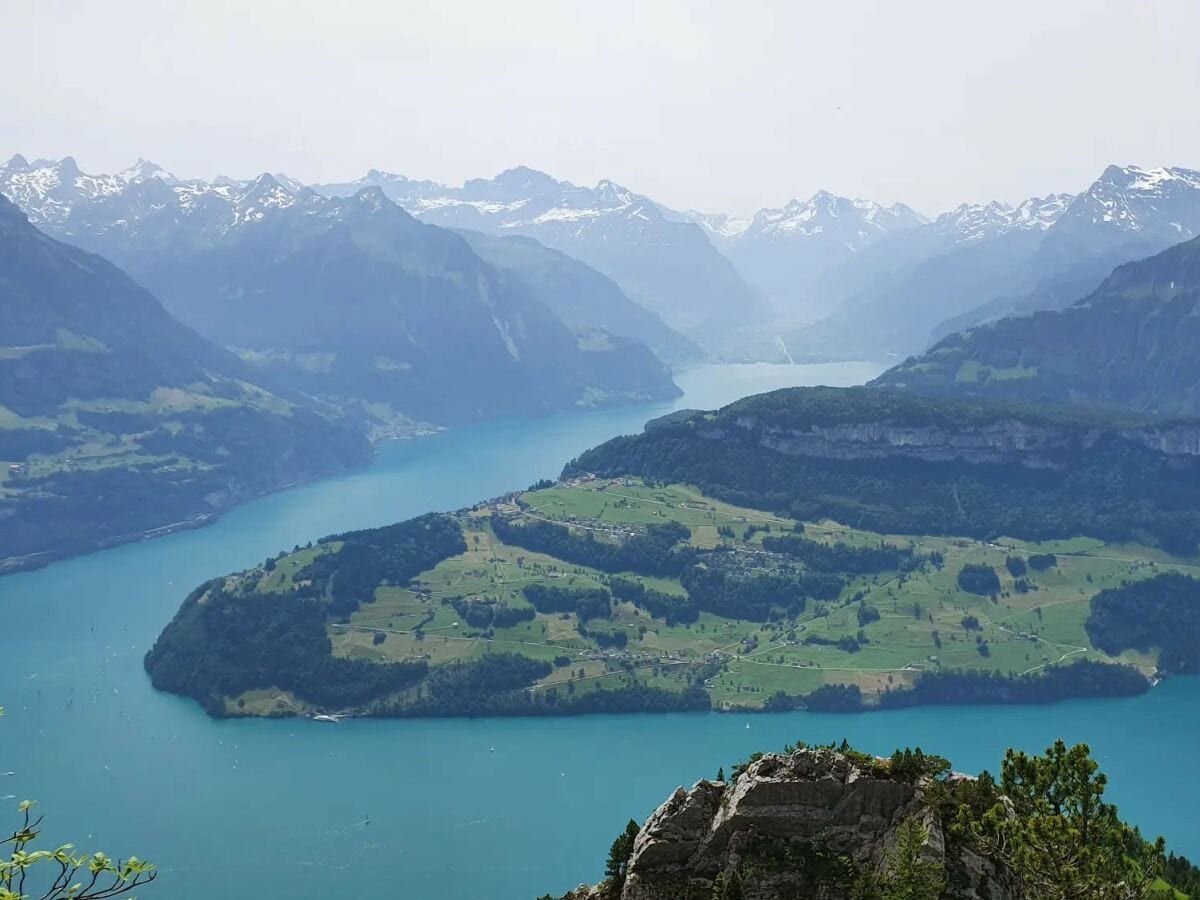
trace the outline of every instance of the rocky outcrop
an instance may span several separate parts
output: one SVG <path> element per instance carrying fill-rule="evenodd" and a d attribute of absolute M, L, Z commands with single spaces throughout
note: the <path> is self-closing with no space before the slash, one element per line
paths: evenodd
<path fill-rule="evenodd" d="M 689 791 L 681 787 L 647 819 L 636 839 L 625 882 L 618 895 L 610 885 L 578 888 L 563 900 L 683 900 L 722 897 L 721 884 L 736 879 L 745 900 L 846 900 L 860 874 L 887 870 L 898 826 L 914 817 L 927 828 L 926 857 L 943 864 L 949 880 L 944 897 L 965 900 L 1011 900 L 1014 896 L 1003 871 L 954 841 L 928 804 L 931 781 L 924 779 L 908 780 L 890 777 L 886 763 L 827 749 L 800 750 L 787 754 L 767 754 L 754 762 L 732 782 L 699 781 Z"/>
<path fill-rule="evenodd" d="M 734 420 L 737 427 L 754 433 L 760 446 L 788 455 L 844 460 L 863 459 L 908 458 L 932 462 L 957 460 L 978 464 L 1018 463 L 1029 468 L 1061 468 L 1080 451 L 1092 449 L 1102 440 L 1116 439 L 1173 457 L 1194 457 L 1200 455 L 1200 426 L 1187 423 L 1118 429 L 1038 426 L 1014 419 L 1003 419 L 987 424 L 965 424 L 960 427 L 912 426 L 885 422 L 868 422 L 827 426 L 814 424 L 807 429 L 774 427 L 748 415 Z M 725 428 L 698 431 L 702 438 L 720 440 L 727 436 Z"/>

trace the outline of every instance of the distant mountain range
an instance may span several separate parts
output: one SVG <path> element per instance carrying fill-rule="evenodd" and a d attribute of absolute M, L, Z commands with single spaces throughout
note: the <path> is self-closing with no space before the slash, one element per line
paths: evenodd
<path fill-rule="evenodd" d="M 713 215 L 689 211 L 683 215 L 703 227 L 713 242 L 731 259 L 751 284 L 763 290 L 785 318 L 811 322 L 833 311 L 839 298 L 822 284 L 822 277 L 887 235 L 922 225 L 928 220 L 901 203 L 886 207 L 872 201 L 847 199 L 822 190 L 803 203 L 794 199 L 782 208 L 759 210 L 752 218 L 739 220 L 720 214 Z"/>
<path fill-rule="evenodd" d="M 1078 195 L 1055 222 L 1038 249 L 1037 269 L 1049 273 L 1028 293 L 1014 297 L 997 297 L 937 326 L 932 336 L 935 340 L 966 327 L 1010 315 L 1065 307 L 1091 291 L 1115 266 L 1148 256 L 1200 233 L 1200 172 L 1182 168 L 1146 169 L 1110 166 L 1085 194 Z"/>
<path fill-rule="evenodd" d="M 647 345 L 669 364 L 688 364 L 707 354 L 723 359 L 797 359 L 903 358 L 962 328 L 1031 310 L 1063 308 L 1093 290 L 1113 267 L 1157 252 L 1200 233 L 1200 171 L 1110 166 L 1085 192 L 1032 198 L 1014 207 L 1000 202 L 960 206 L 929 221 L 907 206 L 840 197 L 825 192 L 744 218 L 672 210 L 607 180 L 584 188 L 522 166 L 456 188 L 373 169 L 356 181 L 307 188 L 282 174 L 254 181 L 180 181 L 145 160 L 113 176 L 82 174 L 72 159 L 29 162 L 17 156 L 0 170 L 0 191 L 13 198 L 41 229 L 115 260 L 158 289 L 168 306 L 186 318 L 168 288 L 144 274 L 163 260 L 205 252 L 229 230 L 242 230 L 299 198 L 309 210 L 373 187 L 423 222 L 459 230 L 476 254 L 525 283 L 531 294 L 570 326 L 594 326 Z M 557 257 L 528 244 L 487 242 L 483 236 L 532 239 Z"/>
<path fill-rule="evenodd" d="M 569 407 L 674 397 L 678 392 L 667 369 L 644 345 L 580 319 L 567 326 L 523 279 L 517 262 L 496 265 L 486 262 L 461 235 L 417 221 L 375 187 L 333 198 L 267 173 L 252 181 L 181 181 L 146 162 L 113 176 L 87 176 L 70 160 L 30 163 L 17 157 L 0 170 L 0 190 L 24 205 L 36 225 L 117 262 L 158 295 L 176 316 L 297 390 L 363 406 L 364 411 L 389 423 L 416 419 L 441 423 L 498 415 L 539 413 Z M 617 307 L 607 320 L 645 326 L 649 337 L 694 359 L 700 352 L 647 312 L 639 319 L 618 289 L 596 298 L 593 274 L 582 265 L 558 265 L 559 285 L 581 297 L 592 290 L 593 308 L 609 301 Z"/>
<path fill-rule="evenodd" d="M 473 179 L 455 188 L 375 170 L 350 183 L 316 185 L 318 192 L 341 197 L 369 186 L 381 188 L 387 196 L 424 221 L 443 226 L 505 235 L 522 234 L 582 261 L 610 277 L 634 301 L 662 317 L 665 322 L 715 354 L 728 350 L 731 333 L 742 327 L 767 323 L 774 313 L 763 295 L 748 286 L 732 263 L 718 252 L 699 226 L 667 212 L 652 201 L 608 180 L 589 189 L 525 167 L 516 167 L 490 179 Z"/>
<path fill-rule="evenodd" d="M 949 332 L 1011 314 L 1065 306 L 1090 292 L 1116 266 L 1160 251 L 1200 233 L 1200 172 L 1178 168 L 1146 169 L 1110 166 L 1084 193 L 1031 199 L 1014 208 L 1000 203 L 960 207 L 924 225 L 888 234 L 822 277 L 821 285 L 838 302 L 838 310 L 810 328 L 789 332 L 784 338 L 793 355 L 844 358 L 912 354 Z"/>
<path fill-rule="evenodd" d="M 12 203 L 0 196 L 0 291 L 4 322 L 0 364 L 0 570 L 79 551 L 189 520 L 196 521 L 256 494 L 365 460 L 370 452 L 365 436 L 333 408 L 277 387 L 244 362 L 173 319 L 152 296 L 104 259 L 51 239 L 34 228 Z"/>
<path fill-rule="evenodd" d="M 925 354 L 911 359 L 880 376 L 876 385 L 903 388 L 923 393 L 1041 401 L 1075 402 L 1172 415 L 1200 416 L 1200 238 L 1194 238 L 1149 258 L 1119 266 L 1093 293 L 1070 307 L 1004 319 L 946 337 Z"/>

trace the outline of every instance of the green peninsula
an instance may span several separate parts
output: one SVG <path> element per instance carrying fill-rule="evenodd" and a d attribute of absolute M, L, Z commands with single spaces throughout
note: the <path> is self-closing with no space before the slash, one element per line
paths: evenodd
<path fill-rule="evenodd" d="M 1088 633 L 1094 595 L 1132 583 L 1200 569 L 1199 565 L 1152 547 L 1083 537 L 1052 541 L 882 534 L 826 520 L 808 522 L 715 499 L 685 485 L 654 485 L 640 479 L 579 476 L 448 515 L 430 515 L 397 526 L 334 536 L 194 590 L 146 659 L 155 686 L 197 698 L 215 715 L 544 715 L 604 711 L 809 708 L 837 710 L 927 702 L 1039 702 L 1081 695 L 1133 694 L 1145 690 L 1159 662 L 1152 636 L 1139 647 L 1098 649 Z"/>

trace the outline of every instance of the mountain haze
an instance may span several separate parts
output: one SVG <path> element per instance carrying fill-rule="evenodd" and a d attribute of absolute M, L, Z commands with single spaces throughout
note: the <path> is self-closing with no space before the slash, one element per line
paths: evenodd
<path fill-rule="evenodd" d="M 872 201 L 847 199 L 822 190 L 806 201 L 793 200 L 781 209 L 760 209 L 750 220 L 737 221 L 721 215 L 685 214 L 704 228 L 712 240 L 735 264 L 751 284 L 763 290 L 786 318 L 813 321 L 833 311 L 838 296 L 822 284 L 823 276 L 887 235 L 923 224 L 926 220 L 904 204 L 884 206 Z"/>
<path fill-rule="evenodd" d="M 1034 255 L 1044 235 L 1069 201 L 1067 197 L 1055 195 L 1027 201 L 1016 208 L 997 202 L 984 205 L 963 205 L 936 218 L 933 222 L 884 237 L 851 260 L 825 274 L 820 286 L 841 303 L 829 317 L 785 338 L 793 351 L 808 355 L 877 358 L 905 347 L 922 347 L 935 325 L 978 298 L 1017 293 L 1028 286 L 1027 261 Z"/>
<path fill-rule="evenodd" d="M 459 189 L 374 170 L 352 183 L 318 185 L 316 190 L 333 195 L 350 194 L 365 186 L 376 186 L 420 219 L 434 224 L 495 234 L 522 234 L 591 265 L 618 283 L 631 300 L 660 315 L 666 323 L 713 352 L 728 346 L 730 331 L 770 319 L 770 306 L 758 293 L 747 286 L 733 265 L 715 249 L 700 227 L 665 214 L 654 202 L 610 181 L 602 181 L 592 188 L 578 186 L 525 167 L 516 167 L 489 179 L 470 179 Z"/>
<path fill-rule="evenodd" d="M 1200 238 L 1194 238 L 1149 258 L 1120 266 L 1092 293 L 1071 307 L 1001 320 L 948 336 L 923 355 L 908 360 L 881 376 L 875 384 L 929 393 L 1093 404 L 1160 414 L 1193 416 L 1200 413 Z"/>
<path fill-rule="evenodd" d="M 628 299 L 614 281 L 582 262 L 545 246 L 534 239 L 518 235 L 493 235 L 462 229 L 457 231 L 484 260 L 499 269 L 510 271 L 533 290 L 538 299 L 570 326 L 598 325 L 613 334 L 645 343 L 660 359 L 675 364 L 697 363 L 705 358 L 704 351 L 695 343 L 670 327 L 656 314 Z"/>
<path fill-rule="evenodd" d="M 250 366 L 173 319 L 152 296 L 105 260 L 38 233 L 15 206 L 0 196 L 0 295 L 3 299 L 5 347 L 0 348 L 0 451 L 5 479 L 0 486 L 0 542 L 9 557 L 46 558 L 121 539 L 136 532 L 209 515 L 257 493 L 365 460 L 370 449 L 360 434 L 324 408 L 260 380 Z"/>
<path fill-rule="evenodd" d="M 232 348 L 257 367 L 297 389 L 347 403 L 361 403 L 366 412 L 392 426 L 416 420 L 443 422 L 675 396 L 677 391 L 665 366 L 641 343 L 607 333 L 590 321 L 567 327 L 517 275 L 484 262 L 461 236 L 416 220 L 373 187 L 347 197 L 328 197 L 265 174 L 252 181 L 182 182 L 169 177 L 84 179 L 70 162 L 7 165 L 0 187 L 35 210 L 34 217 L 71 241 L 116 260 L 160 296 L 169 309 L 213 341 Z"/>
<path fill-rule="evenodd" d="M 1039 248 L 1035 267 L 1049 274 L 1030 293 L 1013 297 L 1000 297 L 940 324 L 932 334 L 935 340 L 972 325 L 1013 315 L 1067 306 L 1091 291 L 1117 265 L 1148 256 L 1200 233 L 1200 172 L 1179 167 L 1150 169 L 1110 166 L 1088 190 L 1076 198 L 1064 211 Z"/>
<path fill-rule="evenodd" d="M 1114 266 L 1151 254 L 1200 233 L 1200 172 L 1179 168 L 1148 169 L 1110 166 L 1087 190 L 1077 195 L 1054 194 L 1012 207 L 1002 203 L 962 206 L 925 225 L 886 236 L 825 277 L 823 288 L 842 303 L 835 313 L 811 327 L 784 335 L 794 356 L 849 358 L 912 354 L 952 331 L 1014 313 L 1066 306 L 1095 288 Z"/>

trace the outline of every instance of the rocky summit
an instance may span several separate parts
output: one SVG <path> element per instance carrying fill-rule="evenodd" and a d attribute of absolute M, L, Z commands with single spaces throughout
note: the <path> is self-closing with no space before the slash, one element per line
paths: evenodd
<path fill-rule="evenodd" d="M 854 897 L 864 878 L 888 869 L 904 823 L 917 823 L 924 838 L 921 856 L 947 873 L 945 897 L 1002 900 L 1018 897 L 1006 869 L 958 842 L 935 813 L 931 795 L 941 783 L 927 776 L 901 777 L 884 760 L 857 753 L 824 748 L 762 755 L 728 782 L 700 780 L 690 790 L 680 787 L 648 818 L 636 836 L 621 887 L 611 879 L 596 886 L 580 886 L 561 900 L 678 900 L 733 896 L 754 900 L 840 900 Z M 974 781 L 966 776 L 952 775 L 949 783 Z M 737 883 L 732 893 L 723 886 Z"/>

